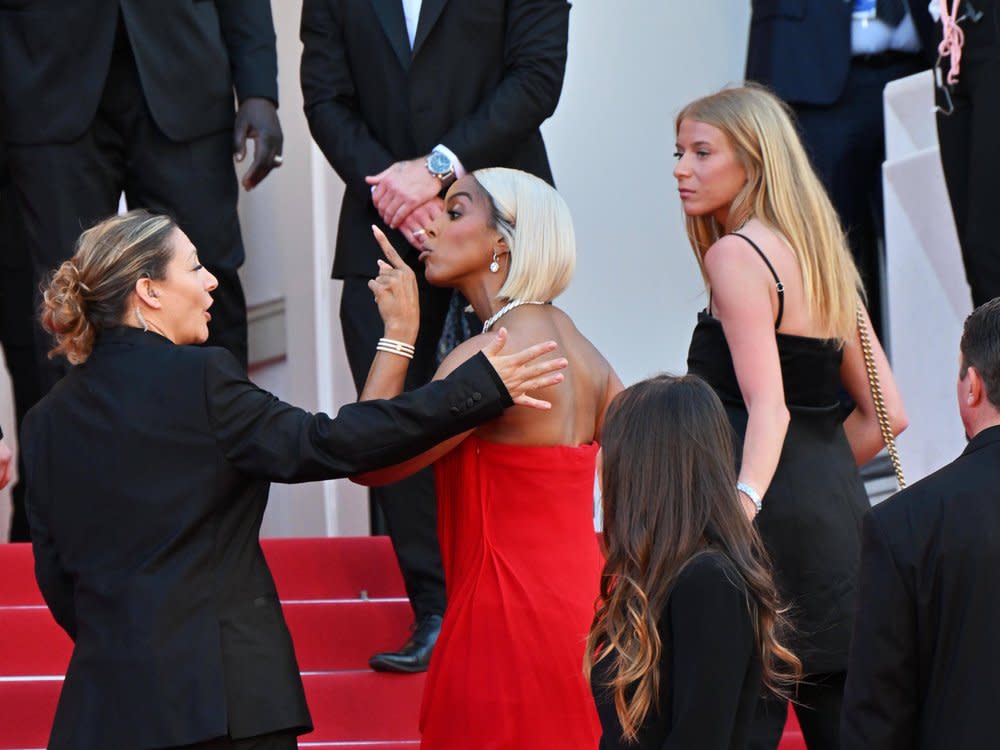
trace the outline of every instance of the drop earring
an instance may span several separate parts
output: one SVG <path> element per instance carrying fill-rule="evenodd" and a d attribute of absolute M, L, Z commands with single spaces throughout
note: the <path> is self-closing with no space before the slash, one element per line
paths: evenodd
<path fill-rule="evenodd" d="M 149 328 L 147 323 L 144 318 L 139 307 L 137 305 L 135 311 L 135 315 L 138 322 L 141 326 L 144 332 L 148 332 Z"/>
<path fill-rule="evenodd" d="M 496 274 L 499 270 L 500 266 L 498 260 L 498 256 L 496 251 L 494 248 L 492 256 L 492 261 L 489 266 L 489 271 Z"/>

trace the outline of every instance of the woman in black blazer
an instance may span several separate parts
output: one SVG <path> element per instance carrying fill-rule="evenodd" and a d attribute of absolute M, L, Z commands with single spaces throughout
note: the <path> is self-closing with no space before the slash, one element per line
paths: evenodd
<path fill-rule="evenodd" d="M 335 419 L 297 409 L 253 385 L 227 350 L 189 346 L 206 340 L 215 278 L 199 264 L 195 248 L 169 218 L 135 211 L 105 221 L 81 235 L 75 255 L 58 269 L 45 292 L 41 322 L 57 339 L 55 350 L 77 365 L 26 417 L 22 439 L 30 490 L 28 507 L 38 583 L 55 618 L 75 642 L 48 746 L 53 750 L 141 750 L 145 748 L 295 748 L 295 736 L 312 728 L 296 659 L 258 536 L 271 481 L 296 482 L 329 479 L 396 463 L 495 416 L 514 401 L 531 403 L 524 391 L 558 381 L 563 360 L 526 363 L 555 346 L 549 342 L 516 355 L 498 356 L 502 338 L 450 378 L 395 399 L 345 406 Z M 417 319 L 406 295 L 382 310 L 401 319 Z"/>
<path fill-rule="evenodd" d="M 599 468 L 607 559 L 601 581 L 601 594 L 589 639 L 585 659 L 603 731 L 599 750 L 744 750 L 757 701 L 764 689 L 781 694 L 801 668 L 798 659 L 779 642 L 784 624 L 762 542 L 745 516 L 737 497 L 731 429 L 721 402 L 710 387 L 697 376 L 658 376 L 631 386 L 611 401 L 602 430 Z"/>

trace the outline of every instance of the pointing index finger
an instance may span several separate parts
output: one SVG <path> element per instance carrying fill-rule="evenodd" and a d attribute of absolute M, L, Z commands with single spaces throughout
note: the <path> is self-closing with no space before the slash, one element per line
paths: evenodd
<path fill-rule="evenodd" d="M 407 266 L 384 233 L 379 227 L 372 225 L 373 233 L 384 254 L 392 266 L 399 269 Z"/>

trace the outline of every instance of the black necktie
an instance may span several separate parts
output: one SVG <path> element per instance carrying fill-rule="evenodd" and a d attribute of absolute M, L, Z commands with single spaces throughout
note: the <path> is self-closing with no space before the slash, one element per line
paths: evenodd
<path fill-rule="evenodd" d="M 876 17 L 891 27 L 896 27 L 903 19 L 905 15 L 904 0 L 877 0 L 876 7 Z"/>

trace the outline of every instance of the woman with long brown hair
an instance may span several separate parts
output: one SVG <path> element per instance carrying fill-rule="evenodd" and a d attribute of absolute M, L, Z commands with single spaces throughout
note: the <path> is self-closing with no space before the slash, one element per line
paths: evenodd
<path fill-rule="evenodd" d="M 690 241 L 709 293 L 709 306 L 698 318 L 689 349 L 688 370 L 704 378 L 720 396 L 739 441 L 738 487 L 745 510 L 754 520 L 773 564 L 775 582 L 796 631 L 790 645 L 802 661 L 807 678 L 795 688 L 796 712 L 809 750 L 840 750 L 839 719 L 853 616 L 860 546 L 860 521 L 870 505 L 857 467 L 871 459 L 883 446 L 880 418 L 871 395 L 859 331 L 872 331 L 857 273 L 834 209 L 811 165 L 785 105 L 762 87 L 749 86 L 723 90 L 688 104 L 676 118 L 676 178 Z M 889 430 L 897 434 L 906 426 L 906 415 L 888 363 L 874 332 L 870 334 L 873 367 L 881 382 Z M 750 750 L 773 750 L 779 743 L 786 718 L 786 703 L 764 700 L 758 708 Z M 847 419 L 840 398 L 845 391 L 854 405 Z"/>
<path fill-rule="evenodd" d="M 607 559 L 601 581 L 601 596 L 587 644 L 585 671 L 589 674 L 603 729 L 601 750 L 620 748 L 698 748 L 702 750 L 732 750 L 745 747 L 755 707 L 763 688 L 779 694 L 797 672 L 799 660 L 780 643 L 783 619 L 760 539 L 746 519 L 737 496 L 731 429 L 721 402 L 708 385 L 695 376 L 660 376 L 630 386 L 611 402 L 602 431 L 600 471 Z"/>

